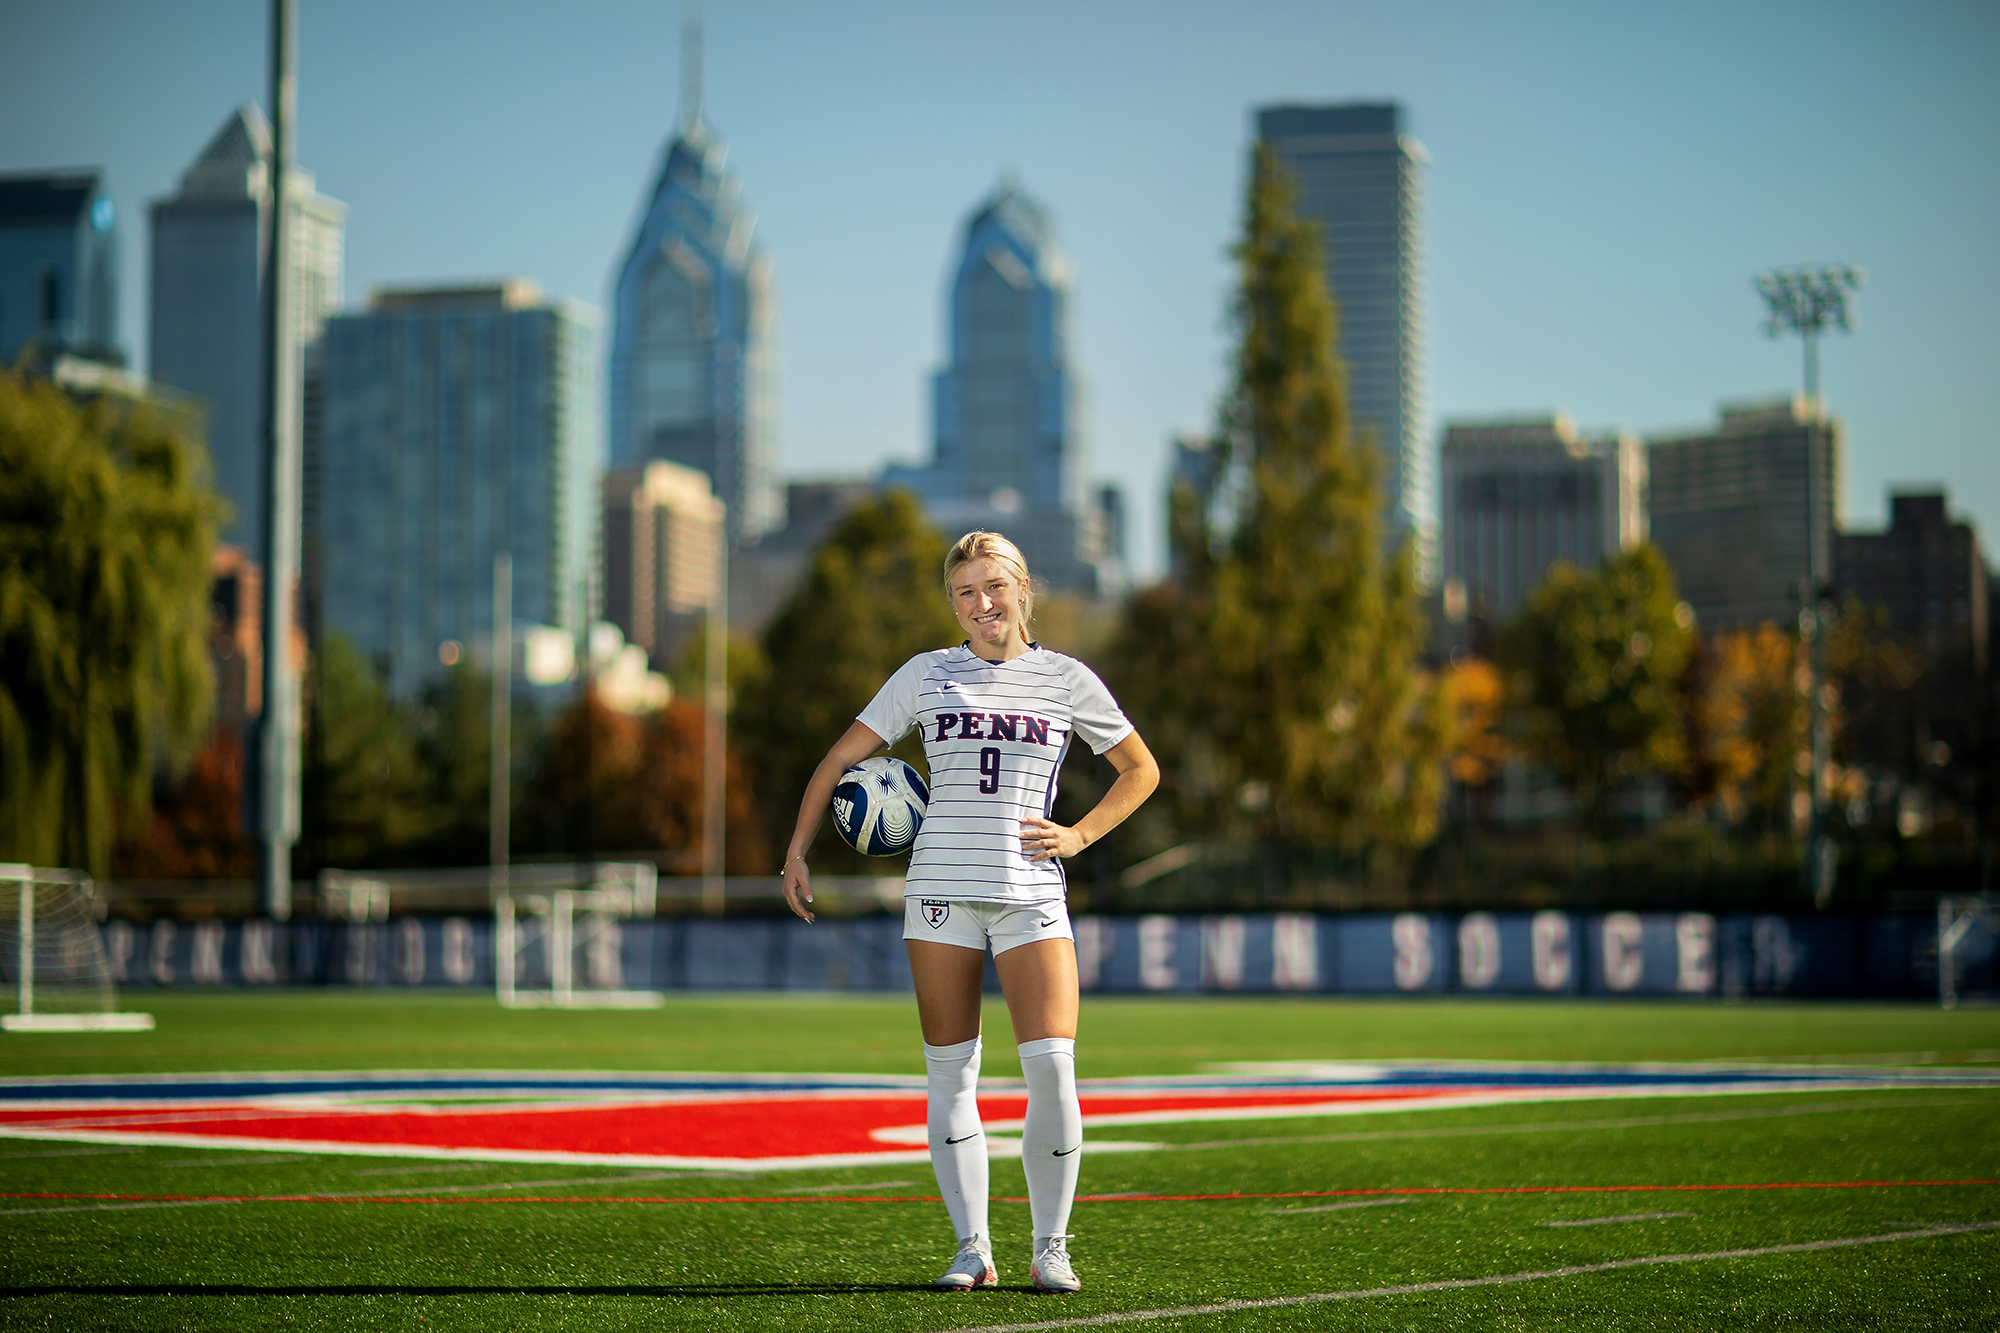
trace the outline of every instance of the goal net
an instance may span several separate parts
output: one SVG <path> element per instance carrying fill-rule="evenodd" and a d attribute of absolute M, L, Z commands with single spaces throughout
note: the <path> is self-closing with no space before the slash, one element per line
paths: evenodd
<path fill-rule="evenodd" d="M 1938 901 L 1937 946 L 1940 1002 L 1947 1009 L 1963 1003 L 1993 1004 L 2000 996 L 2000 900 L 1990 895 L 1943 897 Z"/>
<path fill-rule="evenodd" d="M 79 872 L 0 863 L 0 980 L 15 1001 L 15 1012 L 0 1015 L 0 1028 L 9 1031 L 53 1031 L 150 1030 L 154 1024 L 150 1014 L 118 1013 L 115 985 L 98 927 L 96 898 L 92 880 Z"/>

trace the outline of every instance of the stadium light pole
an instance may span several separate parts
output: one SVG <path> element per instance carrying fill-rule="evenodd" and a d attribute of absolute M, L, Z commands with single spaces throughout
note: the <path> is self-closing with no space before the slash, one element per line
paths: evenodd
<path fill-rule="evenodd" d="M 272 0 L 270 12 L 272 144 L 267 183 L 261 374 L 264 447 L 263 602 L 262 700 L 257 728 L 256 823 L 260 849 L 260 901 L 267 917 L 283 921 L 291 916 L 291 853 L 299 828 L 299 749 L 296 672 L 292 649 L 296 589 L 301 550 L 300 368 L 292 341 L 290 179 L 295 130 L 296 0 Z"/>
<path fill-rule="evenodd" d="M 494 555 L 493 581 L 492 688 L 490 719 L 489 863 L 492 869 L 492 892 L 496 899 L 508 888 L 510 819 L 512 584 L 511 553 L 503 550 Z"/>
<path fill-rule="evenodd" d="M 705 649 L 702 842 L 703 909 L 708 915 L 723 916 L 725 906 L 726 770 L 726 713 L 727 705 L 726 654 L 728 630 L 728 570 L 730 550 L 726 507 L 718 516 L 715 534 L 715 572 L 705 624 Z"/>
<path fill-rule="evenodd" d="M 1828 481 L 1821 469 L 1820 426 L 1824 416 L 1819 383 L 1819 339 L 1830 330 L 1851 331 L 1856 324 L 1849 307 L 1850 294 L 1864 281 L 1861 271 L 1845 264 L 1767 270 L 1754 280 L 1767 305 L 1766 333 L 1773 338 L 1796 332 L 1802 339 L 1807 410 L 1807 573 L 1800 586 L 1800 630 L 1808 645 L 1809 675 L 1810 763 L 1809 822 L 1802 878 L 1819 909 L 1830 902 L 1836 857 L 1826 829 L 1826 773 L 1830 744 L 1825 695 L 1827 672 L 1827 607 L 1832 592 L 1828 541 L 1822 539 L 1821 518 Z"/>

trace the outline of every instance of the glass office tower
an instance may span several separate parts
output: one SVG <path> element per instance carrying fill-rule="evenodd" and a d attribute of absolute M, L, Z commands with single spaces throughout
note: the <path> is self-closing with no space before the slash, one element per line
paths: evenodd
<path fill-rule="evenodd" d="M 271 129 L 259 108 L 248 103 L 234 111 L 184 174 L 175 194 L 152 201 L 149 377 L 199 399 L 206 410 L 215 483 L 234 511 L 222 537 L 262 558 L 265 494 L 261 356 Z M 311 174 L 295 167 L 289 175 L 291 274 L 287 352 L 296 362 L 340 303 L 346 206 L 317 194 Z"/>
<path fill-rule="evenodd" d="M 395 695 L 407 697 L 444 668 L 439 648 L 448 642 L 491 649 L 494 554 L 509 550 L 513 567 L 512 615 L 518 629 L 537 624 L 580 631 L 587 564 L 595 549 L 601 452 L 592 381 L 596 312 L 573 303 L 545 300 L 531 283 L 511 281 L 496 285 L 376 293 L 367 312 L 330 319 L 322 339 L 323 423 L 321 525 L 324 629 L 345 636 L 377 665 Z"/>
<path fill-rule="evenodd" d="M 1070 263 L 1056 245 L 1050 212 L 1011 181 L 1004 181 L 971 213 L 951 279 L 948 308 L 950 361 L 933 379 L 934 451 L 928 467 L 888 467 L 882 484 L 914 490 L 934 522 L 952 538 L 975 526 L 1000 531 L 1019 544 L 1037 578 L 1062 591 L 1102 591 L 1105 515 L 1085 494 L 1083 457 L 1077 419 L 1078 388 L 1070 366 L 1067 310 L 1071 281 Z"/>
<path fill-rule="evenodd" d="M 726 148 L 704 122 L 696 91 L 692 93 L 618 274 L 615 287 L 610 374 L 610 462 L 623 469 L 659 458 L 704 472 L 726 505 L 731 545 L 746 544 L 782 524 L 784 498 L 777 459 L 776 316 L 771 265 L 755 241 L 753 217 L 742 201 L 739 181 L 725 171 Z"/>
<path fill-rule="evenodd" d="M 1411 537 L 1417 542 L 1420 570 L 1428 580 L 1433 562 L 1433 511 L 1425 430 L 1425 344 L 1423 320 L 1423 171 L 1429 157 L 1421 145 L 1403 133 L 1403 110 L 1395 103 L 1320 106 L 1280 105 L 1258 111 L 1258 134 L 1296 178 L 1299 215 L 1322 224 L 1326 246 L 1325 275 L 1340 316 L 1334 350 L 1347 365 L 1351 414 L 1358 432 L 1372 430 L 1382 452 L 1386 534 L 1392 544 Z"/>
<path fill-rule="evenodd" d="M 117 346 L 117 254 L 116 209 L 98 170 L 78 170 L 0 175 L 0 366 L 11 366 L 31 344 L 50 357 L 65 352 L 122 365 L 122 353 Z"/>

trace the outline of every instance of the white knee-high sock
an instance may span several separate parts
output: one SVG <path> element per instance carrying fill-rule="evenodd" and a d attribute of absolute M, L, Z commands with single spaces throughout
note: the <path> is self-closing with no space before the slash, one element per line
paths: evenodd
<path fill-rule="evenodd" d="M 944 1046 L 924 1045 L 928 1077 L 927 1114 L 928 1143 L 934 1171 L 958 1240 L 977 1235 L 991 1241 L 988 1226 L 988 1153 L 976 1101 L 976 1083 L 980 1065 L 981 1039 Z"/>
<path fill-rule="evenodd" d="M 1081 1116 L 1074 1075 L 1074 1039 L 1046 1038 L 1019 1044 L 1018 1049 L 1029 1096 L 1023 1133 L 1023 1164 L 1029 1196 L 1035 1244 L 1038 1249 L 1049 1237 L 1065 1235 L 1075 1195 L 1082 1138 Z"/>

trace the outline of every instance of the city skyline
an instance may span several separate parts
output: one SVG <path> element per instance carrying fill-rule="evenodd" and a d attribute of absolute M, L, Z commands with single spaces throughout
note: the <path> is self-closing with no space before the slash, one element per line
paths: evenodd
<path fill-rule="evenodd" d="M 1153 7 L 1141 33 L 1127 7 L 1028 7 L 1018 22 L 883 4 L 840 13 L 749 3 L 708 12 L 711 105 L 733 144 L 730 167 L 755 181 L 761 233 L 780 266 L 786 315 L 785 472 L 859 475 L 924 458 L 940 270 L 951 261 L 957 211 L 1001 169 L 1014 166 L 1064 218 L 1066 245 L 1088 279 L 1075 316 L 1094 475 L 1125 483 L 1140 573 L 1161 568 L 1158 515 L 1172 432 L 1209 429 L 1226 370 L 1228 263 L 1256 106 L 1397 99 L 1429 152 L 1430 451 L 1440 422 L 1570 408 L 1582 423 L 1658 436 L 1712 421 L 1718 403 L 1796 389 L 1797 343 L 1764 338 L 1750 274 L 1777 264 L 1838 259 L 1867 269 L 1859 332 L 1826 347 L 1827 403 L 1850 427 L 1845 499 L 1851 524 L 1879 527 L 1890 488 L 1942 481 L 1988 533 L 2000 529 L 2000 471 L 1982 462 L 1999 393 L 1980 372 L 1994 344 L 1981 297 L 2000 293 L 2000 262 L 1978 237 L 2000 186 L 1979 164 L 2000 149 L 2000 95 L 1980 76 L 2000 47 L 2000 19 L 1977 5 L 1777 7 L 1748 15 L 1718 5 L 1632 16 L 1548 4 L 1498 15 L 1469 5 L 1365 9 L 1268 3 L 1226 16 L 1193 6 Z M 448 4 L 410 12 L 365 4 L 302 8 L 300 155 L 350 208 L 348 307 L 375 286 L 527 271 L 562 295 L 608 305 L 607 280 L 679 97 L 674 10 L 607 4 L 571 18 L 526 9 L 497 24 Z M 121 211 L 161 194 L 230 106 L 263 93 L 264 6 L 225 0 L 162 15 L 134 6 L 117 21 L 30 0 L 12 8 L 0 75 L 0 171 L 101 165 Z M 126 345 L 144 366 L 144 237 L 121 227 Z"/>

